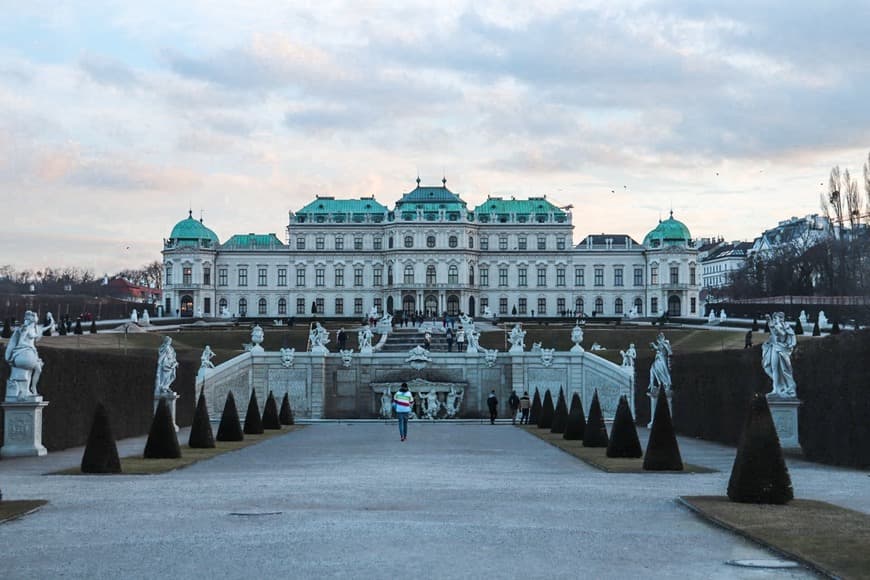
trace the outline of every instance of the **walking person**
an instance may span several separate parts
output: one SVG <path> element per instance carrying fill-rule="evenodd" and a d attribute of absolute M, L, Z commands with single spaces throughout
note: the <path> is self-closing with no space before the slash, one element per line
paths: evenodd
<path fill-rule="evenodd" d="M 528 392 L 524 392 L 523 396 L 520 399 L 521 424 L 529 424 L 529 416 L 530 412 L 531 402 Z"/>
<path fill-rule="evenodd" d="M 751 348 L 753 345 L 753 332 L 750 328 L 750 330 L 748 330 L 745 336 L 745 341 L 744 348 Z"/>
<path fill-rule="evenodd" d="M 403 383 L 393 397 L 393 402 L 395 407 L 395 411 L 398 419 L 398 425 L 400 437 L 400 441 L 405 441 L 407 438 L 407 432 L 408 418 L 414 403 L 414 399 L 413 395 L 409 390 L 407 383 Z"/>
<path fill-rule="evenodd" d="M 488 396 L 487 401 L 487 405 L 489 409 L 490 414 L 490 418 L 491 424 L 494 424 L 497 417 L 498 401 L 495 390 L 493 389 Z"/>
<path fill-rule="evenodd" d="M 512 425 L 516 423 L 516 418 L 520 404 L 520 399 L 513 389 L 508 400 L 508 404 L 511 412 Z"/>
<path fill-rule="evenodd" d="M 452 352 L 452 348 L 454 339 L 453 332 L 451 329 L 447 329 L 446 334 L 446 339 L 448 348 L 448 352 Z"/>

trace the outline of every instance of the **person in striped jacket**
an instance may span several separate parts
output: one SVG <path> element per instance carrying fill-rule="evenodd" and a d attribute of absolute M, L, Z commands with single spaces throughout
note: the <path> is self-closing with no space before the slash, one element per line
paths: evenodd
<path fill-rule="evenodd" d="M 406 383 L 402 383 L 400 388 L 393 397 L 393 401 L 398 421 L 399 432 L 401 441 L 407 440 L 407 432 L 408 418 L 414 403 L 414 398 Z"/>

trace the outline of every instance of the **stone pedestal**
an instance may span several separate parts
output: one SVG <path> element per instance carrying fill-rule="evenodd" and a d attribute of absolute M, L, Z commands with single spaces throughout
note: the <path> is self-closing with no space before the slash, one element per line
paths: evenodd
<path fill-rule="evenodd" d="M 768 395 L 768 402 L 772 417 L 782 449 L 800 449 L 798 430 L 798 409 L 801 403 L 798 399 L 789 397 L 779 397 Z"/>
<path fill-rule="evenodd" d="M 360 350 L 360 355 L 367 356 L 371 356 L 373 353 L 373 347 L 370 345 L 369 345 L 362 347 Z"/>
<path fill-rule="evenodd" d="M 658 395 L 657 391 L 653 393 L 648 392 L 647 395 L 650 399 L 650 420 L 646 428 L 651 428 L 654 420 L 656 410 Z M 672 393 L 666 391 L 666 396 L 668 404 L 668 409 L 672 417 L 673 416 L 672 403 Z"/>
<path fill-rule="evenodd" d="M 176 400 L 181 397 L 176 393 L 173 393 L 169 395 L 154 396 L 153 414 L 155 413 L 160 400 L 164 399 L 167 403 L 170 409 L 173 425 L 176 432 L 180 431 L 176 419 Z"/>
<path fill-rule="evenodd" d="M 13 457 L 42 456 L 47 454 L 47 450 L 42 444 L 42 411 L 50 403 L 42 401 L 40 396 L 38 401 L 5 402 L 1 404 L 5 414 L 4 429 L 4 444 L 0 451 L 0 457 Z"/>
<path fill-rule="evenodd" d="M 575 343 L 573 347 L 570 350 L 571 353 L 577 354 L 581 354 L 585 351 L 579 343 Z"/>

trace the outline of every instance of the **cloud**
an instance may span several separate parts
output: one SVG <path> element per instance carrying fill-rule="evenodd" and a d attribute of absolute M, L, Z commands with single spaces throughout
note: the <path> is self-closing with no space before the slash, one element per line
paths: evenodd
<path fill-rule="evenodd" d="M 80 69 L 93 81 L 108 86 L 125 89 L 133 87 L 139 83 L 138 75 L 132 69 L 121 62 L 114 59 L 99 55 L 93 54 L 86 54 L 80 59 L 79 63 Z"/>

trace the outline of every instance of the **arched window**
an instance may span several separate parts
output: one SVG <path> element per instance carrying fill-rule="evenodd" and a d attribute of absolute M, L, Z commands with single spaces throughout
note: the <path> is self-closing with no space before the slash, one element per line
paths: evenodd
<path fill-rule="evenodd" d="M 228 303 L 226 299 L 227 298 L 221 298 L 218 303 L 218 314 L 222 314 L 227 311 Z"/>
<path fill-rule="evenodd" d="M 389 236 L 388 241 L 388 248 L 392 249 L 394 246 L 394 240 L 393 236 Z"/>
<path fill-rule="evenodd" d="M 600 297 L 595 299 L 595 311 L 594 309 L 595 314 L 600 315 L 604 313 L 604 303 L 603 299 Z"/>
<path fill-rule="evenodd" d="M 623 302 L 622 298 L 616 298 L 614 304 L 614 313 L 618 315 L 624 314 L 623 313 Z"/>
<path fill-rule="evenodd" d="M 287 302 L 285 298 L 280 298 L 278 301 L 278 315 L 286 315 L 287 313 Z"/>
<path fill-rule="evenodd" d="M 411 265 L 406 265 L 404 269 L 404 284 L 414 284 L 414 267 Z"/>
<path fill-rule="evenodd" d="M 247 315 L 247 302 L 245 298 L 240 298 L 238 302 L 238 314 L 243 317 Z"/>
<path fill-rule="evenodd" d="M 575 315 L 580 316 L 584 314 L 584 301 L 582 297 L 579 297 L 575 299 Z"/>
<path fill-rule="evenodd" d="M 260 298 L 258 301 L 258 315 L 263 316 L 267 315 L 267 300 L 264 298 Z"/>
<path fill-rule="evenodd" d="M 458 284 L 458 267 L 455 265 L 451 265 L 448 270 L 448 284 Z"/>
<path fill-rule="evenodd" d="M 636 314 L 640 315 L 643 314 L 643 300 L 640 298 L 636 298 L 634 301 L 634 307 L 636 311 Z"/>
<path fill-rule="evenodd" d="M 451 235 L 448 240 L 448 244 L 450 248 L 456 248 L 458 245 L 458 237 L 454 235 Z"/>
<path fill-rule="evenodd" d="M 404 238 L 404 247 L 407 248 L 413 248 L 413 236 L 407 234 Z"/>
<path fill-rule="evenodd" d="M 469 266 L 469 284 L 474 286 L 475 282 L 475 275 L 474 268 L 473 266 Z"/>
<path fill-rule="evenodd" d="M 428 265 L 426 271 L 426 281 L 427 285 L 432 285 L 436 284 L 436 269 L 434 265 Z"/>
<path fill-rule="evenodd" d="M 474 240 L 473 236 L 469 235 L 468 240 L 468 247 L 471 249 L 475 248 L 474 247 Z"/>
<path fill-rule="evenodd" d="M 436 244 L 436 240 L 435 236 L 431 235 L 427 236 L 426 241 L 427 248 L 434 248 Z"/>

